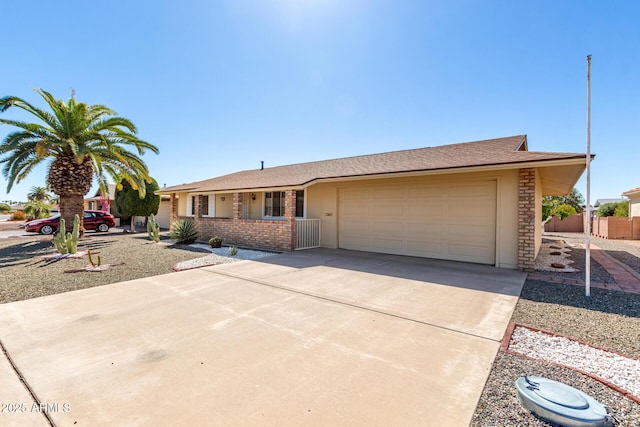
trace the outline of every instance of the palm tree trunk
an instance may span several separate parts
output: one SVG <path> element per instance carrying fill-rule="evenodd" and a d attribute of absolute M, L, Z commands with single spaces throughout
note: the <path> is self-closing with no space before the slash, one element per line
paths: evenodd
<path fill-rule="evenodd" d="M 80 221 L 80 238 L 84 235 L 85 230 L 83 226 L 84 200 L 83 195 L 71 194 L 69 195 L 60 195 L 60 201 L 59 206 L 61 218 L 65 219 L 67 232 L 72 232 L 73 228 L 73 223 L 75 215 L 79 215 Z"/>

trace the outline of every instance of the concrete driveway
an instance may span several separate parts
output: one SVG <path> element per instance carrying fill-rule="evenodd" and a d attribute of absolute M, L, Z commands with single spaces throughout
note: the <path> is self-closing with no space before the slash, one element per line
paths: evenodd
<path fill-rule="evenodd" d="M 368 425 L 430 425 L 467 426 L 471 418 L 526 276 L 519 272 L 469 264 L 356 252 L 317 249 L 158 276 L 20 302 L 0 305 L 0 336 L 6 355 L 0 354 L 0 425 L 57 425 L 62 426 L 255 425 Z M 20 374 L 30 390 L 20 383 Z"/>

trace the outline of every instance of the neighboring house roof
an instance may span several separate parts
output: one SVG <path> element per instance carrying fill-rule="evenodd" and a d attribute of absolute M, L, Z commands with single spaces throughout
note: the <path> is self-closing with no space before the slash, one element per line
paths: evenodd
<path fill-rule="evenodd" d="M 114 199 L 116 188 L 115 184 L 108 184 L 108 195 L 110 200 L 114 200 Z M 101 197 L 101 192 L 99 188 L 98 188 L 95 193 L 92 197 L 88 197 L 83 200 L 87 201 L 99 201 Z"/>
<path fill-rule="evenodd" d="M 622 193 L 623 196 L 629 197 L 636 196 L 640 194 L 640 187 L 635 187 L 637 188 L 633 188 Z"/>
<path fill-rule="evenodd" d="M 579 153 L 535 152 L 527 151 L 526 134 L 509 137 L 375 154 L 304 163 L 243 171 L 193 183 L 161 188 L 156 194 L 168 194 L 178 192 L 213 192 L 299 186 L 305 186 L 319 180 L 339 179 L 407 173 L 434 172 L 445 173 L 451 171 L 479 168 L 486 169 L 493 167 L 502 169 L 506 168 L 529 167 L 526 165 L 552 165 L 556 162 L 579 165 L 586 162 L 586 155 Z M 585 168 L 579 166 L 569 172 L 570 179 L 576 178 L 571 185 L 575 183 Z M 569 192 L 564 184 L 551 192 Z M 552 180 L 546 180 L 552 185 Z"/>
<path fill-rule="evenodd" d="M 597 199 L 595 203 L 594 202 L 594 207 L 598 207 L 604 204 L 611 203 L 619 203 L 625 201 L 625 199 L 623 198 L 613 198 L 609 199 Z"/>

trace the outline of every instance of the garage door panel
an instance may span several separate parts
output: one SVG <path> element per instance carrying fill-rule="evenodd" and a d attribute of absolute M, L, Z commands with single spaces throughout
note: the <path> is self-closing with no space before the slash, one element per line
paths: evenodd
<path fill-rule="evenodd" d="M 359 219 L 368 217 L 370 213 L 370 206 L 366 204 L 354 203 L 344 207 L 344 210 L 340 213 L 346 218 L 352 218 Z"/>
<path fill-rule="evenodd" d="M 439 199 L 443 198 L 444 188 L 441 184 L 437 186 L 423 186 L 417 187 L 413 186 L 409 186 L 406 191 L 407 197 L 411 199 L 421 198 L 432 199 Z"/>
<path fill-rule="evenodd" d="M 400 199 L 404 198 L 404 193 L 396 188 L 387 188 L 385 189 L 381 189 L 375 190 L 371 192 L 373 199 L 380 199 L 387 200 Z"/>
<path fill-rule="evenodd" d="M 453 184 L 447 186 L 447 195 L 451 198 L 485 198 L 495 193 L 495 186 L 486 182 L 481 183 L 465 184 Z"/>
<path fill-rule="evenodd" d="M 379 206 L 374 206 L 371 211 L 374 217 L 381 217 L 388 216 L 386 217 L 396 218 L 403 215 L 403 205 L 381 205 Z"/>
<path fill-rule="evenodd" d="M 480 263 L 483 263 L 486 258 L 486 253 L 487 247 L 482 245 L 478 246 L 466 244 L 467 245 L 459 244 L 449 244 L 447 246 L 449 254 L 451 257 L 461 261 Z"/>
<path fill-rule="evenodd" d="M 423 218 L 442 218 L 445 212 L 444 208 L 441 203 L 434 203 L 432 204 L 422 205 L 414 204 L 410 204 L 406 206 L 406 216 L 410 218 L 412 217 Z"/>
<path fill-rule="evenodd" d="M 413 255 L 431 257 L 435 257 L 435 255 L 439 254 L 443 251 L 443 247 L 442 243 L 436 241 L 420 240 L 408 240 L 405 245 L 406 249 Z"/>
<path fill-rule="evenodd" d="M 339 246 L 343 248 L 378 252 L 410 255 L 491 264 L 495 264 L 496 228 L 496 181 L 470 181 L 452 183 L 440 182 L 387 185 L 382 188 L 347 189 L 340 192 L 339 229 Z"/>
<path fill-rule="evenodd" d="M 368 222 L 350 221 L 344 221 L 344 229 L 348 230 L 348 234 L 368 234 L 370 230 L 369 224 Z"/>
<path fill-rule="evenodd" d="M 410 240 L 410 236 L 420 237 L 422 239 L 431 238 L 435 238 L 440 239 L 444 236 L 443 229 L 441 224 L 433 223 L 417 223 L 411 222 L 406 224 L 406 229 L 409 236 L 408 240 Z"/>
<path fill-rule="evenodd" d="M 378 234 L 395 233 L 403 233 L 403 224 L 396 222 L 373 222 L 371 227 L 374 235 Z"/>
<path fill-rule="evenodd" d="M 343 194 L 345 198 L 345 199 L 352 200 L 366 200 L 370 198 L 370 192 L 369 190 L 357 189 L 345 189 Z"/>
<path fill-rule="evenodd" d="M 481 239 L 488 242 L 489 244 L 493 242 L 494 230 L 490 227 L 478 225 L 460 224 L 456 225 L 450 225 L 447 233 L 451 241 L 461 242 L 468 241 L 477 239 Z"/>
<path fill-rule="evenodd" d="M 350 246 L 349 249 L 368 251 L 371 247 L 370 240 L 368 236 L 350 234 L 345 236 L 345 240 L 348 241 Z"/>
<path fill-rule="evenodd" d="M 383 239 L 373 237 L 371 241 L 372 246 L 378 249 L 378 251 L 384 252 L 391 251 L 399 251 L 403 249 L 403 242 L 395 239 Z"/>

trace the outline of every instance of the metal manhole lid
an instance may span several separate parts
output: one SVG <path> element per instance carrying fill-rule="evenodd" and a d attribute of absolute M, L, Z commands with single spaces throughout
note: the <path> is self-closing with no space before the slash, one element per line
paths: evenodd
<path fill-rule="evenodd" d="M 542 381 L 536 384 L 536 387 L 532 387 L 532 391 L 542 398 L 558 405 L 574 409 L 587 409 L 589 406 L 588 400 L 583 397 L 581 392 L 565 384 L 553 381 Z"/>
<path fill-rule="evenodd" d="M 589 426 L 604 427 L 613 426 L 612 418 L 608 413 L 606 407 L 588 395 L 566 384 L 540 377 L 522 375 L 516 382 L 517 398 L 523 406 L 542 418 L 564 426 L 577 426 L 584 427 Z"/>

